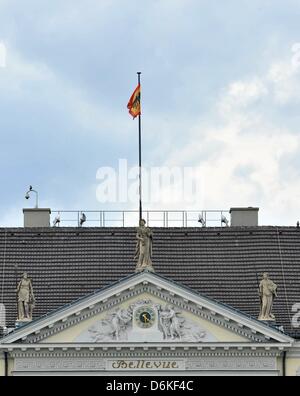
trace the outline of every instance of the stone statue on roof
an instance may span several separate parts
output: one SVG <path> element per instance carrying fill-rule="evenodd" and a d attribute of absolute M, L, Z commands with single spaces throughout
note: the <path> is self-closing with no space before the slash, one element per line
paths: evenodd
<path fill-rule="evenodd" d="M 261 302 L 261 307 L 260 314 L 258 319 L 264 321 L 275 321 L 275 317 L 273 313 L 272 312 L 273 302 L 275 297 L 277 297 L 277 286 L 273 281 L 269 279 L 269 277 L 268 273 L 264 273 L 263 275 L 263 279 L 261 281 L 259 285 L 259 291 Z"/>
<path fill-rule="evenodd" d="M 22 278 L 18 284 L 17 289 L 18 315 L 18 321 L 32 321 L 32 315 L 35 302 L 35 299 L 32 286 L 32 283 L 25 271 Z"/>
<path fill-rule="evenodd" d="M 135 271 L 138 272 L 145 270 L 154 271 L 152 264 L 152 240 L 153 234 L 149 227 L 146 227 L 146 221 L 143 219 L 141 219 L 138 227 L 136 236 L 137 240 L 135 255 L 134 260 L 138 260 Z"/>

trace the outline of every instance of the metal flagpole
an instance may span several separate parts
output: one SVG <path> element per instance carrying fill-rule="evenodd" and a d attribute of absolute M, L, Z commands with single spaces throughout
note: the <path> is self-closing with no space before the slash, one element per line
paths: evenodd
<path fill-rule="evenodd" d="M 138 124 L 139 132 L 139 220 L 143 219 L 142 218 L 142 174 L 141 155 L 141 114 L 139 114 L 138 118 L 139 122 Z M 137 72 L 138 78 L 138 85 L 140 85 L 140 78 L 141 72 Z M 141 108 L 141 96 L 140 97 L 140 110 Z M 141 95 L 141 90 L 140 89 L 140 93 Z"/>

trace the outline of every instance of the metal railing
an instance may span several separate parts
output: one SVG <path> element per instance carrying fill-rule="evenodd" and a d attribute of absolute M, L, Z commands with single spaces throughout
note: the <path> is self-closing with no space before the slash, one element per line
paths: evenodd
<path fill-rule="evenodd" d="M 95 210 L 53 210 L 51 217 L 51 226 L 55 218 L 59 217 L 59 222 L 56 222 L 56 226 L 71 227 L 89 226 L 92 227 L 137 227 L 139 220 L 139 211 L 135 210 L 107 210 L 103 211 Z M 227 225 L 225 219 L 229 220 L 229 210 L 143 210 L 143 217 L 146 221 L 148 226 L 155 227 L 216 227 L 222 227 Z M 81 225 L 82 212 L 85 216 L 85 221 Z"/>

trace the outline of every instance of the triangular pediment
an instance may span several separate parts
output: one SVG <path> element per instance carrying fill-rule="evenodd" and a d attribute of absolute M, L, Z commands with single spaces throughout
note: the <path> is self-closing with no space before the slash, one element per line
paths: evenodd
<path fill-rule="evenodd" d="M 2 339 L 1 343 L 72 343 L 76 344 L 89 343 L 169 343 L 216 343 L 251 342 L 255 343 L 266 342 L 291 342 L 292 339 L 274 328 L 249 317 L 217 302 L 202 296 L 183 286 L 151 272 L 144 272 L 130 276 L 95 293 L 34 321 L 18 329 Z"/>

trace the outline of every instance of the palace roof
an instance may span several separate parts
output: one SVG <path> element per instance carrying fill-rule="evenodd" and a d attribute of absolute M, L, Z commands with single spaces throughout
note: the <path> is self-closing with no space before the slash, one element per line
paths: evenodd
<path fill-rule="evenodd" d="M 203 295 L 220 302 L 251 316 L 258 318 L 260 303 L 258 292 L 258 284 L 264 272 L 268 272 L 270 278 L 278 285 L 278 296 L 275 300 L 273 311 L 276 317 L 276 323 L 283 326 L 285 332 L 293 337 L 300 338 L 300 329 L 292 328 L 293 305 L 300 302 L 300 228 L 286 227 L 258 226 L 260 227 L 153 228 L 153 263 L 156 273 L 190 288 Z M 37 318 L 122 279 L 134 272 L 136 263 L 133 259 L 136 245 L 135 228 L 108 227 L 100 228 L 88 228 L 59 227 L 55 228 L 0 228 L 0 302 L 5 303 L 7 327 L 13 327 L 17 316 L 16 301 L 16 285 L 25 270 L 31 278 L 36 299 L 34 318 Z"/>

